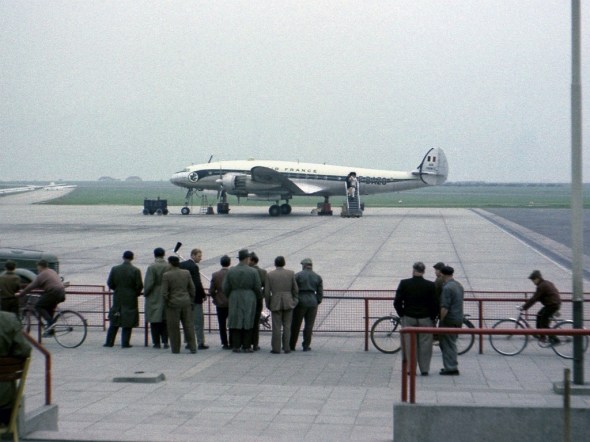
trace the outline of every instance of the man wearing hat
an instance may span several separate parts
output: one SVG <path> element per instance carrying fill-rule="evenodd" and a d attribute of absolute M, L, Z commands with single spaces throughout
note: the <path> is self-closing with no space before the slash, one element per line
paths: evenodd
<path fill-rule="evenodd" d="M 139 322 L 138 298 L 141 294 L 143 287 L 141 271 L 131 263 L 135 255 L 130 251 L 125 251 L 123 255 L 123 263 L 112 268 L 109 274 L 107 282 L 108 287 L 113 291 L 113 301 L 112 306 L 109 312 L 109 320 L 110 324 L 104 346 L 107 347 L 113 347 L 114 343 L 119 327 L 122 327 L 122 339 L 121 344 L 122 348 L 131 348 L 130 341 L 132 328 L 138 326 Z"/>
<path fill-rule="evenodd" d="M 550 318 L 560 309 L 561 301 L 558 290 L 552 282 L 543 279 L 541 272 L 535 269 L 528 277 L 537 287 L 534 295 L 524 304 L 520 308 L 526 311 L 537 302 L 541 302 L 544 307 L 537 313 L 536 328 L 549 328 Z M 551 336 L 549 340 L 553 343 L 558 343 L 559 339 L 555 336 Z M 546 342 L 546 336 L 540 336 L 539 339 L 542 342 Z"/>
<path fill-rule="evenodd" d="M 254 269 L 249 266 L 250 254 L 247 249 L 241 249 L 238 254 L 239 264 L 229 269 L 223 281 L 223 293 L 227 296 L 229 305 L 228 320 L 228 327 L 230 330 L 231 341 L 233 348 L 233 352 L 237 353 L 244 352 L 248 353 L 252 352 L 251 346 L 252 330 L 254 323 L 254 317 L 256 306 L 256 301 L 261 289 L 261 284 L 259 273 Z"/>
<path fill-rule="evenodd" d="M 168 335 L 165 317 L 165 305 L 161 290 L 163 273 L 169 269 L 168 263 L 164 260 L 165 252 L 163 248 L 159 247 L 153 250 L 155 261 L 149 265 L 146 271 L 144 283 L 145 311 L 145 320 L 150 323 L 150 327 L 153 347 L 159 349 L 162 345 L 168 349 Z"/>
<path fill-rule="evenodd" d="M 444 284 L 441 295 L 440 308 L 440 321 L 439 326 L 446 328 L 461 328 L 463 320 L 463 306 L 464 290 L 461 284 L 453 278 L 454 270 L 452 266 L 445 266 L 440 270 L 443 276 Z M 449 375 L 454 376 L 459 374 L 456 342 L 458 337 L 456 334 L 440 334 L 439 337 L 444 369 L 440 369 L 440 375 Z"/>
<path fill-rule="evenodd" d="M 434 282 L 424 279 L 425 265 L 421 262 L 415 262 L 412 268 L 412 278 L 405 279 L 401 280 L 396 291 L 394 303 L 394 307 L 401 319 L 402 327 L 433 327 L 435 319 L 438 313 L 438 304 L 435 293 L 435 287 Z M 428 376 L 432 354 L 433 338 L 432 334 L 421 333 L 417 337 L 417 360 L 420 372 L 424 376 Z M 410 343 L 409 336 L 405 336 L 404 347 L 408 353 Z M 413 361 L 411 363 L 415 364 L 417 362 Z"/>
<path fill-rule="evenodd" d="M 302 346 L 304 351 L 311 351 L 312 332 L 319 304 L 321 304 L 323 296 L 323 284 L 322 277 L 312 270 L 313 264 L 311 258 L 306 258 L 301 261 L 302 270 L 295 275 L 295 279 L 299 290 L 299 300 L 293 312 L 293 317 L 291 326 L 290 347 L 290 351 L 295 351 L 299 333 L 303 320 L 305 321 Z"/>

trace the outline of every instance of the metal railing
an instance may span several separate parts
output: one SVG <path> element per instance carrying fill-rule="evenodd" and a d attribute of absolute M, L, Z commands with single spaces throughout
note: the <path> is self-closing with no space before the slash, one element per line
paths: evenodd
<path fill-rule="evenodd" d="M 482 336 L 485 335 L 537 335 L 541 334 L 551 336 L 584 336 L 582 335 L 590 336 L 590 330 L 580 329 L 506 329 L 480 328 L 465 328 L 461 329 L 455 328 L 419 327 L 406 327 L 400 330 L 402 337 L 401 341 L 404 346 L 403 335 L 407 334 L 410 335 L 410 346 L 408 358 L 402 357 L 402 375 L 401 398 L 402 402 L 408 402 L 408 377 L 409 379 L 409 402 L 413 404 L 416 403 L 416 364 L 412 363 L 408 365 L 408 361 L 415 361 L 417 356 L 417 334 L 423 333 L 450 334 L 469 334 Z"/>
<path fill-rule="evenodd" d="M 43 346 L 27 333 L 23 332 L 23 336 L 30 342 L 33 347 L 42 353 L 45 357 L 45 405 L 51 405 L 52 395 L 52 384 L 51 380 L 52 374 L 52 368 L 51 355 L 49 351 L 43 347 Z"/>

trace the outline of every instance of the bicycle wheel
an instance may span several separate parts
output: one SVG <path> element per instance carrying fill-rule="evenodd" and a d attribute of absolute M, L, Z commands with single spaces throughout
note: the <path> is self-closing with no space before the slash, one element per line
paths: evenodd
<path fill-rule="evenodd" d="M 457 334 L 458 338 L 456 343 L 458 355 L 462 355 L 466 353 L 470 350 L 474 343 L 475 335 L 471 334 Z M 475 328 L 473 324 L 467 319 L 463 319 L 463 327 L 470 328 Z"/>
<path fill-rule="evenodd" d="M 505 335 L 489 335 L 491 346 L 499 353 L 503 355 L 510 356 L 516 355 L 522 352 L 528 343 L 528 335 L 513 335 L 507 334 Z M 492 328 L 497 329 L 524 329 L 524 326 L 520 323 L 513 319 L 505 319 L 497 322 Z"/>
<path fill-rule="evenodd" d="M 21 314 L 22 330 L 28 334 L 34 333 L 38 326 L 38 318 L 32 310 L 28 309 L 24 309 Z"/>
<path fill-rule="evenodd" d="M 60 346 L 67 348 L 74 348 L 80 346 L 85 340 L 87 333 L 87 326 L 86 321 L 79 313 L 69 310 L 65 310 L 58 313 L 55 319 L 55 325 L 53 328 L 53 336 Z"/>
<path fill-rule="evenodd" d="M 573 359 L 574 355 L 574 336 L 559 335 L 555 337 L 560 341 L 556 342 L 551 342 L 551 347 L 557 355 L 563 358 L 568 359 Z M 553 328 L 555 329 L 574 330 L 573 321 L 569 320 L 559 321 Z M 583 340 L 583 351 L 586 352 L 588 345 L 588 336 L 582 336 Z"/>
<path fill-rule="evenodd" d="M 401 328 L 399 318 L 392 316 L 387 316 L 378 319 L 373 325 L 370 332 L 370 337 L 373 344 L 378 350 L 384 353 L 391 354 L 398 352 L 401 348 L 401 340 L 399 330 Z"/>

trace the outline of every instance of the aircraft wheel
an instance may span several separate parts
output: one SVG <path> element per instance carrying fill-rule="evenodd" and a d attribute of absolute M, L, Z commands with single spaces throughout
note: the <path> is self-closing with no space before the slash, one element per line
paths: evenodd
<path fill-rule="evenodd" d="M 286 203 L 280 206 L 281 214 L 284 215 L 288 215 L 291 213 L 292 209 L 290 205 Z"/>
<path fill-rule="evenodd" d="M 270 206 L 269 211 L 270 216 L 279 216 L 281 212 L 280 206 L 279 206 L 275 204 Z"/>
<path fill-rule="evenodd" d="M 181 214 L 184 215 L 189 215 L 190 213 L 190 209 L 186 206 L 181 209 Z"/>

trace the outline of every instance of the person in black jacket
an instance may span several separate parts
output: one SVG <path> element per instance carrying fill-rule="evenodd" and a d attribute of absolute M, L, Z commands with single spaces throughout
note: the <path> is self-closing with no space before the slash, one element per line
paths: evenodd
<path fill-rule="evenodd" d="M 193 307 L 194 319 L 194 327 L 196 335 L 196 339 L 198 344 L 198 349 L 204 350 L 210 348 L 205 344 L 204 329 L 204 322 L 203 303 L 206 298 L 206 294 L 201 281 L 200 272 L 198 265 L 202 258 L 202 251 L 196 248 L 191 250 L 191 258 L 180 263 L 180 268 L 189 271 L 196 289 Z M 186 349 L 188 347 L 188 340 L 185 334 Z"/>
<path fill-rule="evenodd" d="M 434 321 L 438 312 L 438 303 L 436 297 L 434 282 L 424 279 L 425 265 L 421 262 L 416 262 L 413 266 L 412 278 L 401 280 L 397 289 L 394 303 L 394 307 L 401 319 L 402 327 L 412 326 L 415 327 L 434 327 Z M 419 334 L 417 337 L 417 361 L 421 373 L 424 377 L 429 373 L 432 354 L 433 334 Z M 410 343 L 409 336 L 406 336 L 404 345 L 408 353 Z"/>

